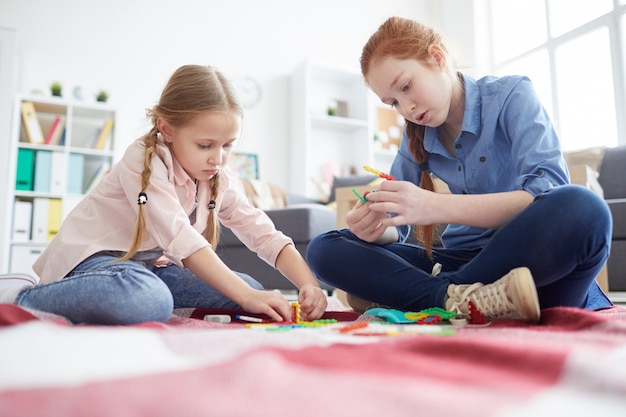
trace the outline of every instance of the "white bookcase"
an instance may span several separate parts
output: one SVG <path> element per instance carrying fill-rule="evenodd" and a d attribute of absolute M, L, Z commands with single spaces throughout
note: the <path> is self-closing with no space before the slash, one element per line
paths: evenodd
<path fill-rule="evenodd" d="M 56 233 L 62 221 L 89 190 L 113 164 L 116 110 L 105 103 L 89 103 L 52 97 L 18 95 L 14 102 L 10 137 L 5 146 L 9 155 L 8 163 L 5 167 L 8 193 L 4 202 L 6 212 L 3 241 L 10 244 L 2 246 L 2 273 L 13 272 L 33 273 L 31 265 Z M 23 119 L 22 103 L 32 103 L 44 141 L 56 119 L 60 120 L 63 129 L 57 140 L 49 144 L 40 142 L 27 133 Z"/>
<path fill-rule="evenodd" d="M 0 198 L 6 197 L 10 192 L 11 187 L 7 181 L 7 167 L 10 161 L 9 152 L 10 148 L 9 144 L 11 136 L 11 129 L 13 100 L 18 70 L 17 69 L 17 50 L 16 31 L 0 27 L 0 144 L 2 151 L 0 154 L 0 171 L 2 174 L 0 181 Z M 0 237 L 0 255 L 4 254 L 8 249 L 9 245 L 8 235 L 5 231 L 7 222 L 4 219 L 8 218 L 10 214 L 8 210 L 8 199 L 0 202 Z M 6 270 L 6 260 L 4 256 L 0 256 L 0 271 Z"/>
<path fill-rule="evenodd" d="M 305 62 L 295 69 L 291 76 L 291 123 L 289 192 L 303 194 L 311 198 L 321 198 L 322 193 L 318 184 L 327 185 L 329 171 L 335 170 L 339 175 L 348 176 L 352 171 L 359 175 L 368 174 L 362 169 L 362 165 L 374 165 L 374 117 L 373 96 L 367 88 L 360 74 Z M 329 116 L 328 107 L 338 108 L 336 114 Z"/>

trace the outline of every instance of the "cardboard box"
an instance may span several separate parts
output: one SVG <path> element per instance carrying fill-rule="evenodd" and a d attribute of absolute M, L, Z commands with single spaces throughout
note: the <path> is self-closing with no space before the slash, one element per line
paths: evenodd
<path fill-rule="evenodd" d="M 588 165 L 573 165 L 568 167 L 570 172 L 571 184 L 577 184 L 582 185 L 590 189 L 598 194 L 602 198 L 604 198 L 603 190 L 597 179 L 597 173 Z"/>
<path fill-rule="evenodd" d="M 367 191 L 371 191 L 377 188 L 377 185 L 363 185 L 365 186 L 343 187 L 336 188 L 336 196 L 335 198 L 337 210 L 337 228 L 339 229 L 348 228 L 345 219 L 347 212 L 353 208 L 358 199 L 358 198 L 351 189 L 355 189 L 358 193 L 362 195 Z"/>

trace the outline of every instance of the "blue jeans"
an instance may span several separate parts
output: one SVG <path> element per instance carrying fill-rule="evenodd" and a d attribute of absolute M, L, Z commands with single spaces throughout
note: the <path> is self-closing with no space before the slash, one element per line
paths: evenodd
<path fill-rule="evenodd" d="M 432 307 L 444 307 L 449 284 L 493 283 L 514 268 L 524 266 L 529 268 L 535 280 L 541 307 L 572 306 L 594 309 L 610 306 L 610 302 L 594 281 L 609 256 L 612 228 L 612 219 L 607 204 L 594 193 L 581 186 L 569 185 L 556 188 L 539 196 L 525 209 L 494 233 L 487 245 L 475 250 L 434 249 L 432 262 L 423 248 L 415 244 L 394 243 L 381 246 L 362 241 L 347 229 L 327 232 L 314 238 L 307 248 L 307 261 L 318 279 L 361 298 L 406 311 L 417 311 Z M 436 278 L 430 274 L 435 263 L 442 264 L 442 271 Z"/>
<path fill-rule="evenodd" d="M 62 280 L 30 287 L 20 292 L 15 303 L 21 306 L 64 316 L 74 323 L 109 324 L 125 325 L 151 321 L 167 322 L 174 308 L 240 308 L 239 306 L 187 270 L 174 265 L 164 267 L 146 266 L 142 263 L 133 261 L 115 262 L 118 258 L 108 255 L 96 254 L 82 262 Z M 246 274 L 236 273 L 253 288 L 262 289 L 262 285 Z"/>

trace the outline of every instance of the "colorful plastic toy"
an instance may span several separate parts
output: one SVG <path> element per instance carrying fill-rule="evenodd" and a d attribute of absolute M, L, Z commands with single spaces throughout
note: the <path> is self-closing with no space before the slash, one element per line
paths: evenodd
<path fill-rule="evenodd" d="M 372 316 L 380 317 L 386 319 L 388 322 L 401 324 L 402 323 L 415 323 L 415 320 L 406 317 L 405 312 L 398 310 L 394 309 L 380 308 L 372 308 L 364 312 L 364 314 Z"/>
<path fill-rule="evenodd" d="M 387 180 L 395 180 L 395 177 L 373 168 L 366 165 L 364 165 L 363 168 L 367 171 L 379 176 L 380 177 Z"/>
<path fill-rule="evenodd" d="M 353 187 L 352 191 L 363 203 L 367 203 L 367 199 L 362 195 L 355 189 Z"/>
<path fill-rule="evenodd" d="M 421 324 L 435 324 L 443 321 L 452 319 L 456 317 L 456 313 L 451 311 L 436 307 L 427 309 L 416 312 L 404 312 L 396 309 L 376 308 L 367 310 L 364 314 L 380 317 L 386 319 L 389 323 L 404 324 L 414 323 Z"/>
<path fill-rule="evenodd" d="M 469 312 L 469 316 L 468 323 L 471 324 L 486 324 L 489 322 L 488 321 L 479 310 L 475 304 L 471 299 L 468 303 Z"/>

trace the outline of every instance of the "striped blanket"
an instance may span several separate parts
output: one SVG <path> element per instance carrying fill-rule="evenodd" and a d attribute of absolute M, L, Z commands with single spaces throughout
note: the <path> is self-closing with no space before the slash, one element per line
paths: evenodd
<path fill-rule="evenodd" d="M 379 331 L 384 327 L 352 312 L 327 312 L 339 322 L 328 326 L 280 329 L 236 323 L 223 324 L 202 320 L 203 315 L 217 311 L 178 311 L 166 324 L 150 323 L 133 326 L 94 326 L 72 325 L 58 317 L 25 310 L 12 305 L 0 305 L 0 416 L 92 417 L 105 416 L 223 416 L 345 416 L 455 416 L 506 417 L 529 416 L 626 416 L 626 308 L 616 307 L 597 312 L 566 308 L 544 309 L 541 323 L 532 325 L 512 320 L 498 320 L 487 325 L 462 327 L 418 325 Z M 348 326 L 359 330 L 340 331 Z"/>

